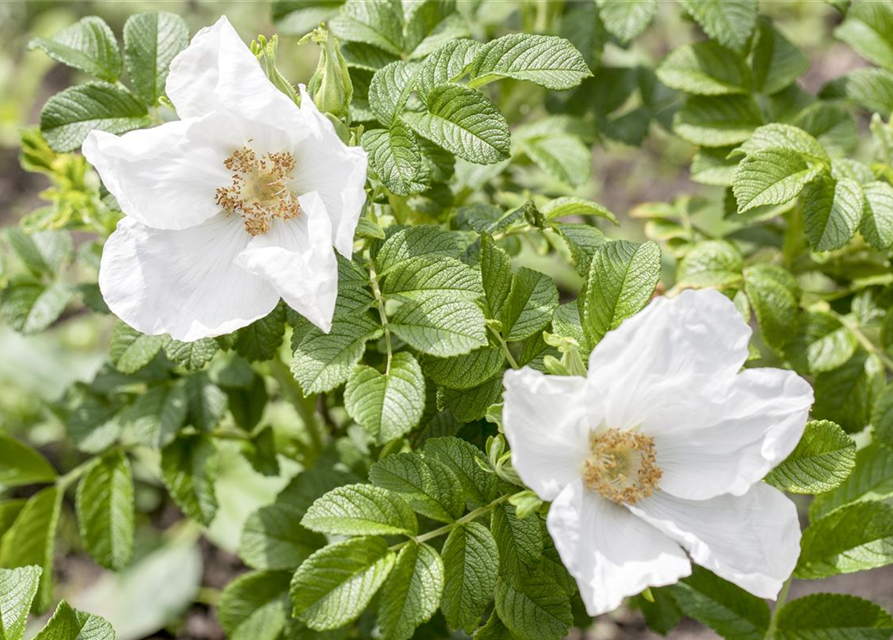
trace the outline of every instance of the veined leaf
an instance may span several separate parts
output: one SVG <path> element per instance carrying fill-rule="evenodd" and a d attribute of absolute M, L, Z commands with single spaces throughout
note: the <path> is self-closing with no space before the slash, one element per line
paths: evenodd
<path fill-rule="evenodd" d="M 499 317 L 503 306 L 510 293 L 513 277 L 510 259 L 505 251 L 497 245 L 489 233 L 481 233 L 480 265 L 488 317 L 495 319 Z"/>
<path fill-rule="evenodd" d="M 745 48 L 756 25 L 757 17 L 757 0 L 682 0 L 682 4 L 703 30 L 709 36 L 724 46 L 739 52 Z"/>
<path fill-rule="evenodd" d="M 473 300 L 483 296 L 480 276 L 475 270 L 459 260 L 443 256 L 422 255 L 407 259 L 388 271 L 381 288 L 382 294 L 413 299 L 423 299 L 435 296 L 449 296 Z"/>
<path fill-rule="evenodd" d="M 448 41 L 442 45 L 425 58 L 417 76 L 418 85 L 417 87 L 420 97 L 425 100 L 429 92 L 437 86 L 445 85 L 464 75 L 465 71 L 475 58 L 477 52 L 483 45 L 472 40 L 461 38 Z"/>
<path fill-rule="evenodd" d="M 861 187 L 856 181 L 849 179 L 836 180 L 824 175 L 806 185 L 803 199 L 804 229 L 811 246 L 818 251 L 827 251 L 841 248 L 853 237 L 860 224 L 865 206 L 865 198 Z"/>
<path fill-rule="evenodd" d="M 218 505 L 214 486 L 217 474 L 217 453 L 212 441 L 204 436 L 191 435 L 181 437 L 163 449 L 161 461 L 162 478 L 173 499 L 186 515 L 207 526 L 211 523 L 216 513 Z"/>
<path fill-rule="evenodd" d="M 440 605 L 444 583 L 444 563 L 436 551 L 428 545 L 420 544 L 410 541 L 400 551 L 393 568 L 382 588 L 379 603 L 379 622 L 384 640 L 409 640 L 414 634 L 416 627 L 430 619 Z"/>
<path fill-rule="evenodd" d="M 706 287 L 725 287 L 742 282 L 743 259 L 737 248 L 731 243 L 721 240 L 713 240 L 699 243 L 688 252 L 679 264 L 677 275 L 677 281 L 681 284 L 695 288 Z"/>
<path fill-rule="evenodd" d="M 846 19 L 835 30 L 834 35 L 848 44 L 861 56 L 873 63 L 893 71 L 893 8 L 885 2 L 857 2 L 852 4 L 846 15 Z"/>
<path fill-rule="evenodd" d="M 497 374 L 501 369 L 505 359 L 501 349 L 494 347 L 488 346 L 477 349 L 466 354 L 448 358 L 439 358 L 431 356 L 424 356 L 420 362 L 423 371 L 435 384 L 455 389 L 466 389 L 479 385 Z"/>
<path fill-rule="evenodd" d="M 855 596 L 840 594 L 819 593 L 809 595 L 789 602 L 782 608 L 777 621 L 777 634 L 780 640 L 823 640 L 827 638 L 845 638 L 849 640 L 886 640 L 893 632 L 893 617 L 878 605 Z"/>
<path fill-rule="evenodd" d="M 57 281 L 47 285 L 28 279 L 23 281 L 17 279 L 10 282 L 2 293 L 0 304 L 3 314 L 13 329 L 27 335 L 37 333 L 47 328 L 60 317 L 74 294 L 73 288 L 63 281 Z"/>
<path fill-rule="evenodd" d="M 142 101 L 149 105 L 155 105 L 164 92 L 170 64 L 176 55 L 189 45 L 189 30 L 182 18 L 174 13 L 159 11 L 138 13 L 130 17 L 124 25 L 125 64 L 133 86 L 134 92 Z"/>
<path fill-rule="evenodd" d="M 747 92 L 751 82 L 750 70 L 741 57 L 729 49 L 710 41 L 702 41 L 675 49 L 668 55 L 656 70 L 657 77 L 668 87 L 696 95 L 721 95 Z"/>
<path fill-rule="evenodd" d="M 144 335 L 120 321 L 114 328 L 110 341 L 110 360 L 120 372 L 128 375 L 136 372 L 152 362 L 165 345 L 169 338 L 163 335 Z"/>
<path fill-rule="evenodd" d="M 553 280 L 544 274 L 522 267 L 514 275 L 510 292 L 501 311 L 500 318 L 505 339 L 509 341 L 516 341 L 525 339 L 544 328 L 550 322 L 553 311 L 558 305 L 558 290 Z"/>
<path fill-rule="evenodd" d="M 403 48 L 403 11 L 400 0 L 349 0 L 343 6 L 340 14 L 328 22 L 330 28 L 341 40 L 370 44 L 396 56 L 401 55 Z"/>
<path fill-rule="evenodd" d="M 606 29 L 613 35 L 623 42 L 628 42 L 644 32 L 657 14 L 658 8 L 658 0 L 597 0 L 599 8 L 599 15 Z"/>
<path fill-rule="evenodd" d="M 481 310 L 474 302 L 446 296 L 437 296 L 418 301 L 405 301 L 391 319 L 390 327 L 395 334 L 415 348 L 424 353 L 440 357 L 449 357 L 468 353 L 476 348 L 486 346 L 487 342 L 484 316 Z"/>
<path fill-rule="evenodd" d="M 803 436 L 795 449 L 786 459 L 766 477 L 771 484 L 792 493 L 809 494 L 822 493 L 835 488 L 849 476 L 855 464 L 856 446 L 854 441 L 835 423 L 828 421 L 810 421 L 806 426 Z"/>
<path fill-rule="evenodd" d="M 565 637 L 574 621 L 569 598 L 552 579 L 542 573 L 534 573 L 526 576 L 513 579 L 502 577 L 497 581 L 495 603 L 499 617 L 514 636 L 522 640 L 558 640 Z"/>
<path fill-rule="evenodd" d="M 504 36 L 477 48 L 469 70 L 471 80 L 468 86 L 477 87 L 504 77 L 530 81 L 553 90 L 566 90 L 579 85 L 582 80 L 592 75 L 582 55 L 567 39 L 552 36 L 519 33 Z"/>
<path fill-rule="evenodd" d="M 412 258 L 423 256 L 441 256 L 457 258 L 461 251 L 454 237 L 447 231 L 437 226 L 431 225 L 421 225 L 401 229 L 389 237 L 382 246 L 375 257 L 375 262 L 379 277 Z"/>
<path fill-rule="evenodd" d="M 122 66 L 118 44 L 114 34 L 105 21 L 96 16 L 87 16 L 49 39 L 39 38 L 32 39 L 29 43 L 29 49 L 40 49 L 55 60 L 94 76 L 102 80 L 113 83 L 119 78 Z"/>
<path fill-rule="evenodd" d="M 733 191 L 738 204 L 738 212 L 743 213 L 758 206 L 782 204 L 792 200 L 803 190 L 806 185 L 822 173 L 826 167 L 820 163 L 810 166 L 800 154 L 786 149 L 774 148 L 759 151 L 749 155 L 741 162 L 733 180 Z"/>
<path fill-rule="evenodd" d="M 397 495 L 385 489 L 371 485 L 353 484 L 336 488 L 320 497 L 312 504 L 300 523 L 312 531 L 342 535 L 391 535 L 404 534 L 412 537 L 418 533 L 418 527 L 415 515 L 405 501 Z"/>
<path fill-rule="evenodd" d="M 763 123 L 759 110 L 751 97 L 747 96 L 731 95 L 727 96 L 694 96 L 689 98 L 683 108 L 676 112 L 673 121 L 673 129 L 676 134 L 691 143 L 707 147 L 719 147 L 737 144 L 746 141 L 755 129 Z"/>
<path fill-rule="evenodd" d="M 824 148 L 812 135 L 800 128 L 792 125 L 780 123 L 772 123 L 757 128 L 746 142 L 735 150 L 736 154 L 741 153 L 747 156 L 762 151 L 773 149 L 785 149 L 808 157 L 813 160 L 828 162 L 830 158 Z"/>
<path fill-rule="evenodd" d="M 401 61 L 391 63 L 375 72 L 369 87 L 369 93 L 368 98 L 370 106 L 377 119 L 387 128 L 391 127 L 397 116 L 401 113 L 414 86 L 414 79 L 419 68 L 418 64 Z"/>
<path fill-rule="evenodd" d="M 761 92 L 768 95 L 779 92 L 790 85 L 809 69 L 810 63 L 808 58 L 794 45 L 777 30 L 772 25 L 771 21 L 763 20 L 760 24 L 752 59 L 753 74 L 756 86 Z"/>
<path fill-rule="evenodd" d="M 847 479 L 834 490 L 816 497 L 810 507 L 810 518 L 815 521 L 844 505 L 861 501 L 883 500 L 893 495 L 893 450 L 874 444 L 857 452 L 855 467 Z"/>
<path fill-rule="evenodd" d="M 372 170 L 392 193 L 404 196 L 424 191 L 428 185 L 428 177 L 422 170 L 422 161 L 420 149 L 414 135 L 398 117 L 388 129 L 374 129 L 365 132 L 361 139 L 362 146 L 368 152 Z"/>
<path fill-rule="evenodd" d="M 151 388 L 126 409 L 122 418 L 125 424 L 131 425 L 140 442 L 155 449 L 160 449 L 173 441 L 185 421 L 188 411 L 188 400 L 184 384 L 175 383 Z"/>
<path fill-rule="evenodd" d="M 11 437 L 0 434 L 0 486 L 11 487 L 32 484 L 53 482 L 57 476 L 53 467 L 39 452 Z"/>
<path fill-rule="evenodd" d="M 4 640 L 21 640 L 24 633 L 30 608 L 38 588 L 41 571 L 40 566 L 26 566 L 13 569 L 0 569 L 0 600 L 4 604 L 0 608 L 0 632 Z"/>
<path fill-rule="evenodd" d="M 218 615 L 221 626 L 231 640 L 276 640 L 288 624 L 290 616 L 290 603 L 288 593 L 291 576 L 289 572 L 262 571 L 244 574 L 231 581 L 222 592 L 218 608 Z"/>
<path fill-rule="evenodd" d="M 44 628 L 35 636 L 33 640 L 115 640 L 115 632 L 111 625 L 104 619 L 96 615 L 75 610 L 63 600 L 58 605 L 52 617 Z"/>
<path fill-rule="evenodd" d="M 456 437 L 434 437 L 425 441 L 424 454 L 427 458 L 433 458 L 451 469 L 459 481 L 467 498 L 479 506 L 484 505 L 492 499 L 496 486 L 496 478 L 494 474 L 485 470 L 489 465 L 481 451 L 471 443 Z"/>
<path fill-rule="evenodd" d="M 748 267 L 744 270 L 745 291 L 759 321 L 761 334 L 768 345 L 780 350 L 796 336 L 798 328 L 798 290 L 796 281 L 790 273 L 775 265 L 762 264 Z"/>
<path fill-rule="evenodd" d="M 861 221 L 860 230 L 862 234 L 871 245 L 880 250 L 888 249 L 893 243 L 893 187 L 888 182 L 876 181 L 861 186 L 865 199 L 865 210 Z"/>
<path fill-rule="evenodd" d="M 443 560 L 446 571 L 442 607 L 445 617 L 452 628 L 467 629 L 475 628 L 489 603 L 495 588 L 498 575 L 499 557 L 495 541 L 488 529 L 479 523 L 472 522 L 451 531 L 443 547 Z"/>
<path fill-rule="evenodd" d="M 463 514 L 465 503 L 461 486 L 455 475 L 446 465 L 433 459 L 429 459 L 414 453 L 400 453 L 388 456 L 375 463 L 370 469 L 369 478 L 376 485 L 396 492 L 412 506 L 415 511 L 430 518 L 447 523 L 452 522 Z"/>
<path fill-rule="evenodd" d="M 852 331 L 848 328 L 833 314 L 822 312 L 806 312 L 801 315 L 798 335 L 785 348 L 784 353 L 797 371 L 808 373 L 818 373 L 830 371 L 842 366 L 852 357 L 858 346 L 858 342 Z"/>
<path fill-rule="evenodd" d="M 617 217 L 605 207 L 593 201 L 571 196 L 552 199 L 540 209 L 547 220 L 554 220 L 566 216 L 593 216 L 607 219 L 618 225 Z"/>
<path fill-rule="evenodd" d="M 116 571 L 120 570 L 129 562 L 133 551 L 134 529 L 134 490 L 130 464 L 122 452 L 112 452 L 96 460 L 78 486 L 76 504 L 81 537 L 88 552 L 100 565 Z"/>

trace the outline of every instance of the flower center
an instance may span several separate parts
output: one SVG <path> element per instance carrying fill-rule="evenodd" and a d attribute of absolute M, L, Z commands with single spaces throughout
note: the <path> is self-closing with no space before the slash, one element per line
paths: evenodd
<path fill-rule="evenodd" d="M 583 479 L 586 486 L 617 504 L 634 504 L 640 500 L 649 496 L 657 486 L 663 473 L 656 463 L 656 452 L 653 438 L 639 433 L 612 428 L 598 434 L 593 432 L 590 437 L 590 457 L 584 462 Z"/>
<path fill-rule="evenodd" d="M 296 162 L 291 152 L 269 153 L 259 156 L 247 145 L 235 151 L 223 163 L 232 175 L 230 186 L 216 189 L 216 203 L 228 212 L 243 216 L 246 231 L 253 236 L 268 233 L 273 217 L 287 220 L 298 216 L 302 211 L 297 197 L 288 187 Z"/>

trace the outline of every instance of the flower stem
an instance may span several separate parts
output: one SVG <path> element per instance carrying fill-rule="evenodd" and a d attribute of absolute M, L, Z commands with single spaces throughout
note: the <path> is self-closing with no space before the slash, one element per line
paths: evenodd
<path fill-rule="evenodd" d="M 493 327 L 489 327 L 491 331 L 496 337 L 500 344 L 503 352 L 508 362 L 509 362 L 513 369 L 519 369 L 520 367 L 515 359 L 511 353 L 506 342 L 502 336 L 500 332 Z"/>
<path fill-rule="evenodd" d="M 454 522 L 416 537 L 412 539 L 418 543 L 423 543 L 434 538 L 447 534 L 454 529 L 473 521 L 507 500 L 514 494 L 505 494 L 494 500 L 488 504 L 473 510 L 464 516 L 458 519 Z M 391 546 L 390 550 L 394 551 L 398 550 L 410 542 L 409 540 Z"/>
<path fill-rule="evenodd" d="M 376 302 L 384 334 L 387 354 L 386 369 L 385 373 L 389 374 L 392 358 L 392 350 L 390 330 L 385 308 L 384 299 L 381 292 L 373 260 L 368 256 L 369 273 L 372 289 Z"/>
<path fill-rule="evenodd" d="M 776 604 L 765 635 L 763 640 L 774 640 L 778 622 L 779 615 L 786 601 L 790 587 L 793 581 L 793 574 L 785 582 L 777 599 Z"/>

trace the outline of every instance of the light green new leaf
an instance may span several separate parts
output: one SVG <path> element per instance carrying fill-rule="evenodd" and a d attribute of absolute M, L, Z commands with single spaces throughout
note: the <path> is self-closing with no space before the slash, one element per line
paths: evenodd
<path fill-rule="evenodd" d="M 878 605 L 855 596 L 843 594 L 817 593 L 794 600 L 785 605 L 778 616 L 776 636 L 781 640 L 826 640 L 832 638 L 839 638 L 849 640 L 887 640 L 893 633 L 893 617 Z"/>
<path fill-rule="evenodd" d="M 798 329 L 798 289 L 796 281 L 790 273 L 777 265 L 759 264 L 744 269 L 745 291 L 759 322 L 761 334 L 766 343 L 774 349 L 781 349 L 796 336 Z"/>
<path fill-rule="evenodd" d="M 682 4 L 686 10 L 695 20 L 708 36 L 725 46 L 736 51 L 742 51 L 748 43 L 757 21 L 757 0 L 682 0 Z"/>
<path fill-rule="evenodd" d="M 408 112 L 403 115 L 404 121 L 419 135 L 470 162 L 481 164 L 492 164 L 508 158 L 510 153 L 510 133 L 504 117 L 495 105 L 480 93 L 461 85 L 443 85 L 432 89 L 426 99 L 427 112 Z"/>
<path fill-rule="evenodd" d="M 394 566 L 395 556 L 382 537 L 358 537 L 327 546 L 310 556 L 297 570 L 290 585 L 290 595 L 294 609 L 294 614 L 312 629 L 323 631 L 338 628 L 356 619 L 363 611 L 383 583 Z"/>
<path fill-rule="evenodd" d="M 740 55 L 712 41 L 702 41 L 674 49 L 655 71 L 661 82 L 673 89 L 696 95 L 718 95 L 746 93 L 751 83 L 750 70 Z"/>
<path fill-rule="evenodd" d="M 453 389 L 468 389 L 483 383 L 497 374 L 501 369 L 505 359 L 500 348 L 487 346 L 463 355 L 447 358 L 439 358 L 431 356 L 424 356 L 420 362 L 423 371 L 435 384 Z"/>
<path fill-rule="evenodd" d="M 398 57 L 403 51 L 403 11 L 400 0 L 350 0 L 343 6 L 340 14 L 328 22 L 328 27 L 342 40 L 370 44 Z"/>
<path fill-rule="evenodd" d="M 162 479 L 174 501 L 187 516 L 207 526 L 211 523 L 216 513 L 218 505 L 214 486 L 217 478 L 217 452 L 212 440 L 204 436 L 190 435 L 181 437 L 163 449 L 161 459 Z"/>
<path fill-rule="evenodd" d="M 23 443 L 11 437 L 0 434 L 0 486 L 11 487 L 32 484 L 53 482 L 56 477 L 55 469 L 40 453 Z"/>
<path fill-rule="evenodd" d="M 565 90 L 575 87 L 592 74 L 581 53 L 566 39 L 553 36 L 517 33 L 504 36 L 477 48 L 469 70 L 470 78 L 469 86 L 478 87 L 503 77 L 530 81 L 552 90 Z"/>
<path fill-rule="evenodd" d="M 409 542 L 399 552 L 394 567 L 383 586 L 379 600 L 379 613 L 378 617 L 383 640 L 409 640 L 419 625 L 429 620 L 439 607 L 444 587 L 444 563 L 436 551 L 428 545 Z"/>
<path fill-rule="evenodd" d="M 415 536 L 418 531 L 416 516 L 406 502 L 396 494 L 379 487 L 363 484 L 353 484 L 336 488 L 316 500 L 310 507 L 301 521 L 302 525 L 311 530 L 323 533 L 341 535 L 400 535 Z"/>
<path fill-rule="evenodd" d="M 394 333 L 413 347 L 424 353 L 440 357 L 449 357 L 464 354 L 487 344 L 484 314 L 475 302 L 457 299 L 452 296 L 437 296 L 418 301 L 405 301 L 391 319 L 390 328 Z"/>
<path fill-rule="evenodd" d="M 499 618 L 518 640 L 558 640 L 566 636 L 574 620 L 571 610 L 571 604 L 567 595 L 554 580 L 542 573 L 534 573 L 523 577 L 500 577 L 496 584 L 495 603 Z"/>
<path fill-rule="evenodd" d="M 893 186 L 886 182 L 876 181 L 861 186 L 865 199 L 865 210 L 861 221 L 860 230 L 865 239 L 874 247 L 880 250 L 888 249 L 893 243 Z"/>
<path fill-rule="evenodd" d="M 848 44 L 861 56 L 873 63 L 893 71 L 893 8 L 887 2 L 854 2 L 846 14 L 846 19 L 834 30 L 834 35 Z"/>
<path fill-rule="evenodd" d="M 381 288 L 382 294 L 419 300 L 439 295 L 473 300 L 479 298 L 483 295 L 480 275 L 473 269 L 458 259 L 441 256 L 423 255 L 407 259 L 388 271 Z"/>
<path fill-rule="evenodd" d="M 804 230 L 812 248 L 818 251 L 828 251 L 841 248 L 853 237 L 860 224 L 866 206 L 863 191 L 858 182 L 847 178 L 836 180 L 825 174 L 806 185 L 803 196 Z"/>
<path fill-rule="evenodd" d="M 467 498 L 479 506 L 486 504 L 492 499 L 496 486 L 496 475 L 485 470 L 489 464 L 481 451 L 471 443 L 456 437 L 437 437 L 426 440 L 424 448 L 424 455 L 428 458 L 432 458 L 442 463 L 451 469 L 461 484 Z"/>
<path fill-rule="evenodd" d="M 0 569 L 0 615 L 0 637 L 4 640 L 22 640 L 32 602 L 37 592 L 41 571 L 40 566 L 25 566 L 13 569 Z"/>
<path fill-rule="evenodd" d="M 174 13 L 166 12 L 153 11 L 136 14 L 130 17 L 125 24 L 123 29 L 125 56 L 125 63 L 135 94 L 148 105 L 156 104 L 165 91 L 165 85 L 170 65 L 175 56 L 189 45 L 189 30 L 182 18 Z"/>
<path fill-rule="evenodd" d="M 762 117 L 756 104 L 750 96 L 730 95 L 726 96 L 690 96 L 684 106 L 675 114 L 672 127 L 674 132 L 686 141 L 706 147 L 719 147 L 737 144 L 746 141 L 755 129 L 763 124 Z"/>
<path fill-rule="evenodd" d="M 11 568 L 35 565 L 41 568 L 40 585 L 32 608 L 35 613 L 41 613 L 47 609 L 52 602 L 53 557 L 56 531 L 61 505 L 62 496 L 56 487 L 48 487 L 30 497 L 16 518 L 12 526 L 3 537 L 0 549 L 0 566 Z"/>
<path fill-rule="evenodd" d="M 67 152 L 78 148 L 92 130 L 96 129 L 116 134 L 150 126 L 151 122 L 147 116 L 147 108 L 126 90 L 111 84 L 96 81 L 68 88 L 50 98 L 44 106 L 40 115 L 40 126 L 42 134 L 54 151 Z"/>
<path fill-rule="evenodd" d="M 94 16 L 87 16 L 49 39 L 43 38 L 32 39 L 28 45 L 29 49 L 40 49 L 55 60 L 94 76 L 102 80 L 113 83 L 117 80 L 121 72 L 121 57 L 115 36 L 110 27 L 101 18 Z"/>
<path fill-rule="evenodd" d="M 572 196 L 566 196 L 550 200 L 546 205 L 540 207 L 540 210 L 547 220 L 555 220 L 567 216 L 593 216 L 607 219 L 618 225 L 617 217 L 610 211 L 599 203 L 581 198 Z"/>
<path fill-rule="evenodd" d="M 753 74 L 756 88 L 767 95 L 779 92 L 790 85 L 810 68 L 810 61 L 801 51 L 778 31 L 774 29 L 770 20 L 763 20 L 760 24 L 756 42 L 754 46 L 752 60 Z"/>
<path fill-rule="evenodd" d="M 844 505 L 861 501 L 883 500 L 893 496 L 893 450 L 874 444 L 857 452 L 855 468 L 846 480 L 836 489 L 816 497 L 810 507 L 810 517 L 814 521 Z"/>
<path fill-rule="evenodd" d="M 134 488 L 130 465 L 125 455 L 119 451 L 109 453 L 95 461 L 79 484 L 76 496 L 77 515 L 81 538 L 87 551 L 100 565 L 118 572 L 128 563 L 132 555 L 134 538 Z"/>
<path fill-rule="evenodd" d="M 44 628 L 35 636 L 33 640 L 115 640 L 115 632 L 110 623 L 101 617 L 96 615 L 75 610 L 63 600 L 59 604 L 52 617 Z"/>
<path fill-rule="evenodd" d="M 591 345 L 595 345 L 607 332 L 618 327 L 622 321 L 640 311 L 650 300 L 660 278 L 661 268 L 660 249 L 654 242 L 648 242 L 640 245 L 626 241 L 612 241 L 599 248 L 592 259 L 582 310 L 583 329 Z"/>
<path fill-rule="evenodd" d="M 472 40 L 461 38 L 448 41 L 426 57 L 417 76 L 417 87 L 420 97 L 425 100 L 429 92 L 436 87 L 450 83 L 461 77 L 475 58 L 477 52 L 483 45 Z"/>
<path fill-rule="evenodd" d="M 388 371 L 383 374 L 366 365 L 358 365 L 347 382 L 344 399 L 346 411 L 381 444 L 386 443 L 407 433 L 419 423 L 425 407 L 425 381 L 419 364 L 410 353 L 401 352 L 393 355 Z"/>
<path fill-rule="evenodd" d="M 364 132 L 360 143 L 369 155 L 371 169 L 390 191 L 397 195 L 405 196 L 424 191 L 428 186 L 428 176 L 423 169 L 421 152 L 414 135 L 398 117 L 388 129 L 375 129 Z"/>
<path fill-rule="evenodd" d="M 135 373 L 153 361 L 169 339 L 166 335 L 144 335 L 120 321 L 115 327 L 110 338 L 110 359 L 117 369 L 122 373 L 129 375 Z"/>
<path fill-rule="evenodd" d="M 0 300 L 0 308 L 12 328 L 26 335 L 37 333 L 47 328 L 60 317 L 74 294 L 74 289 L 66 282 L 56 281 L 48 285 L 29 280 L 13 280 L 3 291 Z"/>
<path fill-rule="evenodd" d="M 777 467 L 767 476 L 767 480 L 775 486 L 792 493 L 813 494 L 829 491 L 840 485 L 850 474 L 855 464 L 856 447 L 854 441 L 835 423 L 828 421 L 810 421 L 806 426 L 803 436 L 794 451 Z"/>
<path fill-rule="evenodd" d="M 797 578 L 816 579 L 844 573 L 851 573 L 881 567 L 893 563 L 893 506 L 880 502 L 869 502 L 863 501 L 842 507 L 815 521 L 804 531 L 801 543 L 801 554 L 794 574 Z"/>
<path fill-rule="evenodd" d="M 499 556 L 495 540 L 489 530 L 479 523 L 472 522 L 452 530 L 447 538 L 443 548 L 443 560 L 446 571 L 442 607 L 443 612 L 449 625 L 454 628 L 467 630 L 477 627 L 479 621 L 491 599 L 498 578 Z"/>
<path fill-rule="evenodd" d="M 402 111 L 414 87 L 415 81 L 415 76 L 419 69 L 418 64 L 400 60 L 389 64 L 376 71 L 370 83 L 368 97 L 369 104 L 374 114 L 381 124 L 387 128 L 391 127 L 397 117 Z"/>
<path fill-rule="evenodd" d="M 808 183 L 825 171 L 826 166 L 821 163 L 811 165 L 798 153 L 784 148 L 771 148 L 752 153 L 742 160 L 733 178 L 733 192 L 738 204 L 738 212 L 743 213 L 759 206 L 781 204 L 788 202 L 797 196 Z"/>
<path fill-rule="evenodd" d="M 450 468 L 435 459 L 430 459 L 415 453 L 390 454 L 370 467 L 369 478 L 375 485 L 398 493 L 416 512 L 436 520 L 449 523 L 462 516 L 465 505 L 461 484 Z"/>
<path fill-rule="evenodd" d="M 680 262 L 677 273 L 678 284 L 696 288 L 709 287 L 727 287 L 740 283 L 742 278 L 743 258 L 737 248 L 729 242 L 722 240 L 713 240 L 696 243 Z"/>
<path fill-rule="evenodd" d="M 728 640 L 762 640 L 769 624 L 770 615 L 768 606 L 764 600 L 748 593 L 708 571 L 695 565 L 691 576 L 670 587 L 670 591 L 683 613 L 705 624 Z"/>
<path fill-rule="evenodd" d="M 230 640 L 277 640 L 289 622 L 290 614 L 289 587 L 291 576 L 289 572 L 262 571 L 244 574 L 231 581 L 222 592 L 218 605 L 218 617 L 221 626 Z"/>
<path fill-rule="evenodd" d="M 525 339 L 541 330 L 550 322 L 553 311 L 558 305 L 558 290 L 553 280 L 545 274 L 523 267 L 514 274 L 510 292 L 501 310 L 500 319 L 502 326 L 502 333 L 507 341 L 517 341 Z"/>
<path fill-rule="evenodd" d="M 599 15 L 607 31 L 623 42 L 628 42 L 644 32 L 658 13 L 658 0 L 596 0 L 599 7 Z"/>

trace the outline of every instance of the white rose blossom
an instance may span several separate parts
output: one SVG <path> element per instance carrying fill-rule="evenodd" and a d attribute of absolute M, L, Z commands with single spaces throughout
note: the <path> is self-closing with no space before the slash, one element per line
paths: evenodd
<path fill-rule="evenodd" d="M 337 261 L 333 248 L 346 257 L 351 256 L 354 233 L 365 198 L 366 154 L 360 147 L 347 147 L 301 86 L 302 98 L 300 108 L 269 81 L 257 60 L 224 16 L 212 27 L 201 30 L 172 63 L 165 90 L 181 120 L 119 136 L 99 131 L 90 132 L 82 150 L 126 214 L 104 247 L 98 285 L 110 309 L 126 323 L 146 334 L 168 333 L 176 339 L 187 341 L 229 333 L 269 314 L 281 299 L 325 332 L 330 329 L 337 291 Z"/>
<path fill-rule="evenodd" d="M 526 484 L 551 505 L 546 523 L 565 566 L 576 580 L 589 614 L 596 615 L 616 609 L 624 599 L 649 587 L 672 584 L 691 573 L 690 559 L 759 597 L 774 598 L 794 568 L 799 554 L 800 529 L 795 506 L 783 493 L 760 480 L 792 451 L 802 436 L 813 397 L 811 386 L 792 371 L 769 368 L 741 369 L 747 357 L 751 331 L 730 300 L 717 291 L 686 291 L 674 299 L 661 298 L 605 336 L 590 355 L 588 377 L 548 376 L 528 368 L 505 373 L 504 426 L 515 469 Z"/>

